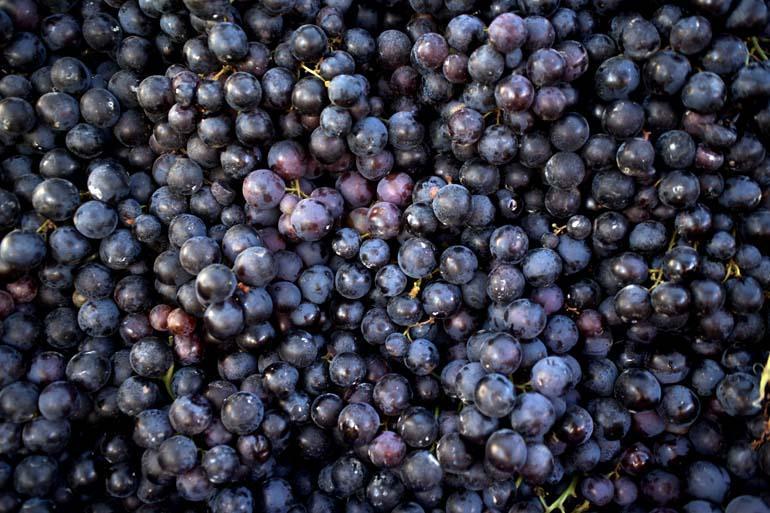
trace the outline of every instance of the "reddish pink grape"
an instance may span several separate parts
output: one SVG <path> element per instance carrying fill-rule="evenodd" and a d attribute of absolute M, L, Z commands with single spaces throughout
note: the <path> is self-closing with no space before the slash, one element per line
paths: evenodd
<path fill-rule="evenodd" d="M 372 236 L 384 239 L 389 239 L 394 238 L 399 234 L 401 223 L 401 213 L 396 205 L 384 201 L 375 203 L 369 210 L 367 216 L 369 224 L 369 230 Z"/>
<path fill-rule="evenodd" d="M 296 206 L 290 216 L 291 224 L 298 238 L 308 241 L 317 241 L 324 237 L 331 229 L 333 222 L 332 216 L 328 209 L 321 202 L 314 199 L 302 199 Z"/>
<path fill-rule="evenodd" d="M 260 209 L 268 209 L 278 206 L 285 194 L 285 183 L 280 177 L 271 171 L 266 169 L 261 169 L 252 172 L 243 180 L 242 191 L 244 198 L 248 204 Z"/>
<path fill-rule="evenodd" d="M 405 173 L 395 173 L 388 175 L 378 182 L 377 189 L 378 198 L 382 201 L 389 202 L 401 207 L 407 204 L 411 197 L 414 183 L 411 177 Z"/>

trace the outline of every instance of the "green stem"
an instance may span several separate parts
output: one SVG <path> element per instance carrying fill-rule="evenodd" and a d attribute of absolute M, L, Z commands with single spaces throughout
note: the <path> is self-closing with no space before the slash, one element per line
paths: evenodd
<path fill-rule="evenodd" d="M 543 497 L 541 495 L 539 498 L 545 509 L 545 513 L 553 513 L 554 511 L 558 511 L 562 513 L 566 513 L 565 504 L 567 500 L 573 497 L 576 498 L 578 497 L 576 490 L 579 478 L 575 475 L 569 485 L 552 504 L 548 505 Z"/>
<path fill-rule="evenodd" d="M 169 368 L 166 373 L 163 377 L 162 380 L 168 394 L 174 400 L 174 395 L 172 391 L 172 387 L 171 383 L 175 368 L 175 366 L 172 362 L 172 364 Z"/>
<path fill-rule="evenodd" d="M 759 43 L 759 41 L 757 37 L 751 37 L 750 40 L 751 41 L 753 50 L 760 56 L 763 61 L 769 60 L 767 55 L 761 47 Z"/>
<path fill-rule="evenodd" d="M 326 80 L 319 72 L 311 68 L 310 68 L 304 64 L 300 64 L 300 68 L 305 71 L 314 77 L 322 81 L 325 87 L 329 87 L 330 81 Z"/>
<path fill-rule="evenodd" d="M 770 380 L 770 356 L 769 354 L 767 360 L 760 376 L 759 391 L 759 395 L 755 403 L 755 404 L 760 407 L 765 397 L 766 388 Z"/>

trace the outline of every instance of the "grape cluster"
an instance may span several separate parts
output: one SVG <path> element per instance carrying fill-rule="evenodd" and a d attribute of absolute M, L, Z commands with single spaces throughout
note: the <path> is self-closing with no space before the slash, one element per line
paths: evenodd
<path fill-rule="evenodd" d="M 770 513 L 769 317 L 770 267 L 770 155 L 770 15 L 765 0 L 692 0 L 666 3 L 611 0 L 0 0 L 0 513 L 337 513 Z"/>

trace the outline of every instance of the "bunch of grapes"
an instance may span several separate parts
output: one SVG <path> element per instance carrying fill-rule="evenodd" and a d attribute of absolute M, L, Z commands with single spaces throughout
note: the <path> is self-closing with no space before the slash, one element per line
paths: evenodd
<path fill-rule="evenodd" d="M 618 0 L 0 0 L 0 513 L 603 513 L 770 513 L 770 351 L 767 347 L 770 281 L 770 16 L 766 0 L 694 0 L 643 4 Z"/>

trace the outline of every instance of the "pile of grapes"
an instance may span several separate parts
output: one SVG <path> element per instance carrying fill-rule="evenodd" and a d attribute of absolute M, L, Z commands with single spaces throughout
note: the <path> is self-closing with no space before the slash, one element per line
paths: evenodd
<path fill-rule="evenodd" d="M 0 0 L 0 513 L 770 513 L 770 285 L 770 14 L 763 0 L 238 0 Z"/>

